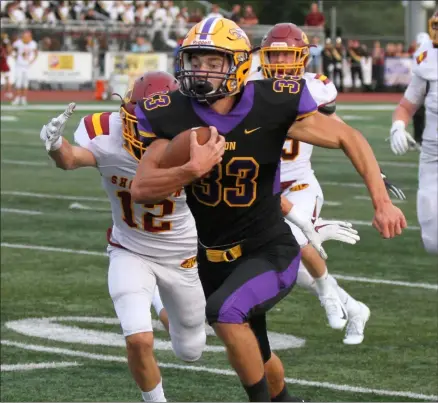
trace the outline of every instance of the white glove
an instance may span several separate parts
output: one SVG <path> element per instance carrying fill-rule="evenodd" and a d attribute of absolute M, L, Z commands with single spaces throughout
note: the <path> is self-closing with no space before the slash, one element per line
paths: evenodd
<path fill-rule="evenodd" d="M 52 119 L 47 125 L 44 125 L 40 133 L 41 140 L 45 143 L 45 147 L 47 151 L 55 151 L 59 149 L 62 145 L 62 135 L 67 121 L 72 115 L 76 105 L 75 103 L 70 103 L 62 114 L 57 117 Z"/>
<path fill-rule="evenodd" d="M 360 239 L 360 236 L 358 235 L 358 231 L 353 228 L 351 223 L 342 221 L 329 220 L 325 220 L 319 217 L 315 222 L 314 226 L 316 231 L 320 236 L 322 242 L 330 240 L 335 240 L 353 245 L 357 243 Z"/>
<path fill-rule="evenodd" d="M 318 252 L 325 261 L 328 257 L 322 245 L 323 241 L 321 235 L 316 231 L 314 226 L 310 220 L 303 218 L 304 215 L 300 213 L 296 206 L 293 206 L 289 213 L 284 217 L 289 221 L 299 227 L 312 245 Z"/>
<path fill-rule="evenodd" d="M 392 152 L 397 155 L 404 155 L 407 151 L 412 150 L 419 149 L 415 140 L 405 129 L 405 124 L 402 120 L 398 120 L 393 122 L 390 133 L 390 144 Z"/>

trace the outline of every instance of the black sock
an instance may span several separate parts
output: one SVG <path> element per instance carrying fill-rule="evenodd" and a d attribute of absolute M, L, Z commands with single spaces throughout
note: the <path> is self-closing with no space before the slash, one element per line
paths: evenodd
<path fill-rule="evenodd" d="M 269 389 L 267 381 L 265 374 L 260 381 L 253 385 L 247 386 L 243 385 L 249 398 L 249 402 L 271 402 L 270 396 Z"/>
<path fill-rule="evenodd" d="M 282 390 L 278 395 L 273 398 L 271 398 L 271 402 L 303 402 L 303 400 L 299 398 L 289 395 L 286 384 L 285 384 L 283 389 Z"/>

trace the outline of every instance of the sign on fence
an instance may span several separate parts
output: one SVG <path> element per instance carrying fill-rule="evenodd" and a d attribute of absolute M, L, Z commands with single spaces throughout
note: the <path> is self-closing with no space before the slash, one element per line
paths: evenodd
<path fill-rule="evenodd" d="M 141 53 L 119 52 L 107 52 L 105 56 L 105 78 L 109 79 L 112 74 L 133 76 L 137 77 L 148 71 L 153 71 L 157 70 L 166 71 L 168 70 L 168 55 L 165 53 Z"/>
<path fill-rule="evenodd" d="M 400 86 L 404 87 L 408 86 L 411 79 L 412 74 L 412 70 L 413 60 L 411 57 L 387 57 L 385 60 L 385 70 L 384 74 L 385 86 Z"/>
<path fill-rule="evenodd" d="M 29 80 L 38 82 L 81 83 L 92 81 L 92 54 L 87 52 L 39 52 L 37 59 L 29 68 Z"/>

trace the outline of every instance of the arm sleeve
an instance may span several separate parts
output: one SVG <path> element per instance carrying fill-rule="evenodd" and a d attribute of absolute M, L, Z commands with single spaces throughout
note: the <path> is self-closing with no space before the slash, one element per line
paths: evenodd
<path fill-rule="evenodd" d="M 138 102 L 135 108 L 135 113 L 137 120 L 137 127 L 139 138 L 142 142 L 145 147 L 147 147 L 154 141 L 159 137 L 155 134 L 149 121 L 145 113 Z"/>
<path fill-rule="evenodd" d="M 426 95 L 427 81 L 416 74 L 414 74 L 404 94 L 404 96 L 407 100 L 413 104 L 418 105 L 418 106 L 422 104 Z"/>
<path fill-rule="evenodd" d="M 85 125 L 84 118 L 82 118 L 79 124 L 74 133 L 74 142 L 79 146 L 84 148 L 89 149 L 89 145 L 91 141 L 91 139 L 88 133 Z"/>
<path fill-rule="evenodd" d="M 303 79 L 304 86 L 301 92 L 300 97 L 299 103 L 298 107 L 296 120 L 300 120 L 317 112 L 317 104 L 311 95 L 306 83 Z"/>

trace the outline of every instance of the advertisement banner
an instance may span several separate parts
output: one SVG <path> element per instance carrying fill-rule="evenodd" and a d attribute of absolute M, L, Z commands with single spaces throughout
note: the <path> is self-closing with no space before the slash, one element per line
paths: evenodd
<path fill-rule="evenodd" d="M 92 71 L 93 63 L 92 58 L 92 54 L 87 52 L 48 52 L 40 51 L 35 61 L 28 69 L 28 77 L 29 81 L 51 83 L 79 83 L 91 82 L 93 78 Z M 11 83 L 15 83 L 15 60 L 11 55 L 8 59 L 8 64 L 10 68 L 10 79 Z"/>
<path fill-rule="evenodd" d="M 411 79 L 412 74 L 412 70 L 413 60 L 411 57 L 386 57 L 385 60 L 385 69 L 384 76 L 385 86 L 398 86 L 407 87 Z"/>
<path fill-rule="evenodd" d="M 29 80 L 38 82 L 81 83 L 92 81 L 92 54 L 87 52 L 39 52 L 37 59 L 29 68 Z"/>
<path fill-rule="evenodd" d="M 113 75 L 126 75 L 135 78 L 149 71 L 154 71 L 158 70 L 163 71 L 168 71 L 168 55 L 165 53 L 142 53 L 120 52 L 107 52 L 105 56 L 105 77 L 107 80 Z"/>

